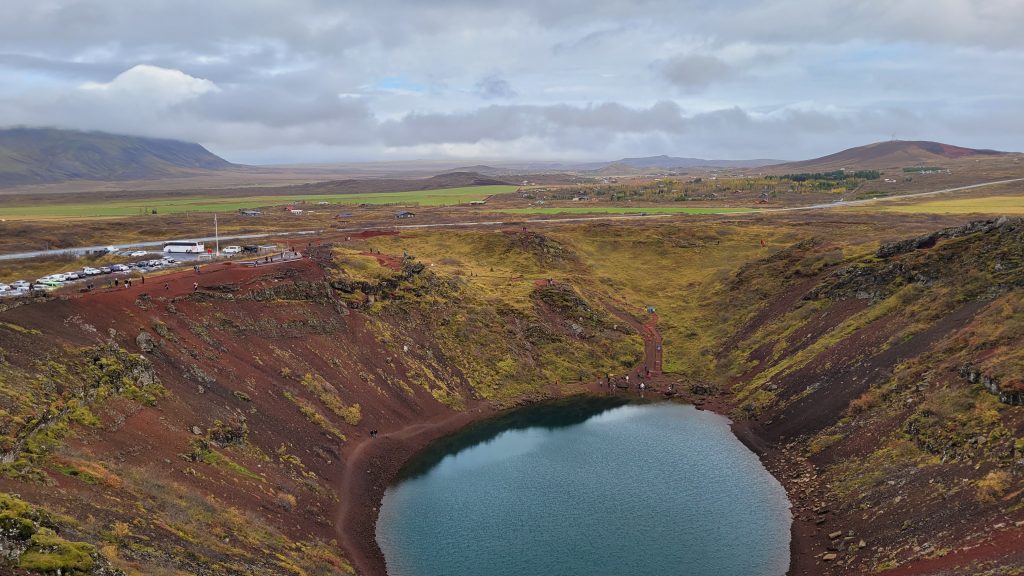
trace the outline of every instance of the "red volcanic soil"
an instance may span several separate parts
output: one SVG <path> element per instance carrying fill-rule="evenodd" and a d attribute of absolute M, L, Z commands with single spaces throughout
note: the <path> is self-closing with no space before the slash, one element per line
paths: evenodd
<path fill-rule="evenodd" d="M 345 464 L 337 489 L 340 502 L 336 515 L 337 534 L 342 547 L 359 574 L 386 576 L 384 557 L 376 541 L 375 528 L 381 500 L 388 486 L 392 484 L 405 462 L 433 441 L 450 434 L 471 423 L 495 414 L 498 410 L 483 404 L 463 412 L 455 413 L 443 408 L 424 416 L 421 421 L 394 429 L 382 428 L 376 438 L 365 437 L 347 446 L 343 453 Z"/>
<path fill-rule="evenodd" d="M 158 347 L 147 355 L 169 394 L 153 407 L 114 398 L 95 408 L 102 427 L 83 430 L 67 440 L 67 449 L 84 459 L 122 463 L 147 471 L 147 475 L 210 495 L 229 506 L 259 512 L 272 526 L 300 540 L 312 536 L 328 542 L 340 535 L 347 555 L 358 563 L 367 550 L 375 549 L 372 527 L 380 494 L 372 491 L 377 484 L 354 472 L 369 461 L 378 473 L 397 471 L 398 464 L 432 437 L 455 429 L 466 419 L 479 418 L 477 410 L 455 415 L 420 386 L 401 386 L 408 379 L 402 355 L 381 342 L 360 313 L 351 313 L 325 289 L 323 270 L 315 260 L 304 258 L 251 266 L 229 263 L 204 264 L 197 275 L 192 269 L 135 279 L 132 288 L 103 289 L 26 304 L 3 312 L 3 320 L 41 330 L 47 336 L 19 338 L 17 351 L 27 357 L 45 353 L 54 342 L 90 347 L 112 338 L 126 350 L 137 351 L 136 335 L 147 331 Z M 182 460 L 196 429 L 206 430 L 215 423 L 241 417 L 247 422 L 250 442 L 264 454 L 274 455 L 281 447 L 302 460 L 302 473 L 296 473 L 284 459 L 265 461 L 232 451 L 231 458 L 263 478 L 251 480 L 214 466 Z M 303 416 L 286 394 L 316 402 L 300 381 L 305 372 L 318 374 L 337 388 L 346 405 L 360 404 L 363 419 L 356 425 L 334 422 L 347 438 L 344 442 Z M 16 492 L 35 502 L 58 504 L 62 509 L 100 516 L 100 512 L 82 507 L 80 496 L 89 491 L 84 502 L 99 501 L 103 486 L 90 486 L 56 473 L 52 479 L 66 490 L 0 480 L 0 491 Z M 310 491 L 302 475 L 306 470 L 343 494 L 342 509 L 360 508 L 363 512 L 365 530 L 334 522 L 340 517 L 328 492 Z M 429 353 L 430 335 L 412 335 L 410 356 Z M 361 446 L 371 428 L 385 433 L 372 446 L 392 447 L 380 454 Z M 298 497 L 299 505 L 285 510 L 275 500 L 278 490 Z M 157 324 L 170 333 L 168 339 L 153 335 Z M 18 361 L 10 347 L 7 361 Z M 454 386 L 465 386 L 456 372 Z M 359 573 L 384 573 L 366 568 Z M 452 417 L 450 425 L 436 422 Z"/>
<path fill-rule="evenodd" d="M 896 569 L 880 572 L 883 576 L 924 576 L 972 574 L 980 571 L 985 562 L 999 561 L 1004 566 L 1024 566 L 1024 531 L 1019 527 L 1011 527 L 1010 529 L 996 532 L 988 541 L 967 549 L 955 551 L 941 557 L 915 561 Z"/>
<path fill-rule="evenodd" d="M 400 271 L 402 259 L 391 255 L 383 254 L 379 252 L 361 252 L 360 255 L 374 257 L 380 266 L 396 271 Z"/>
<path fill-rule="evenodd" d="M 346 236 L 355 239 L 366 239 L 381 236 L 399 236 L 399 232 L 392 230 L 366 230 L 351 234 Z"/>

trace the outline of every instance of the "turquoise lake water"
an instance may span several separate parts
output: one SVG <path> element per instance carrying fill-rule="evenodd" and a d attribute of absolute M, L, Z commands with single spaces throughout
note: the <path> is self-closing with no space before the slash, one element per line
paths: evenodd
<path fill-rule="evenodd" d="M 385 492 L 377 525 L 377 537 L 391 576 L 669 576 L 782 576 L 788 567 L 791 514 L 784 490 L 731 432 L 726 418 L 688 406 L 667 403 L 603 407 L 590 401 L 582 406 L 571 403 L 522 410 L 510 418 L 487 423 L 440 442 L 412 464 L 406 478 Z"/>

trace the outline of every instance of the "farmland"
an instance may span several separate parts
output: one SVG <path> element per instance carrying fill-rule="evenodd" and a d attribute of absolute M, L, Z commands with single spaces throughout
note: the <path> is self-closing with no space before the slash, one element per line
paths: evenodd
<path fill-rule="evenodd" d="M 399 192 L 334 194 L 261 195 L 239 197 L 221 197 L 200 195 L 162 198 L 128 199 L 58 203 L 42 203 L 6 206 L 0 207 L 0 218 L 24 220 L 83 218 L 113 218 L 155 213 L 160 214 L 199 213 L 234 211 L 239 209 L 304 202 L 308 203 L 323 202 L 346 205 L 371 204 L 383 204 L 437 206 L 460 204 L 514 191 L 517 187 L 495 185 Z"/>
<path fill-rule="evenodd" d="M 949 214 L 988 214 L 1017 215 L 1024 214 L 1024 196 L 995 195 L 991 196 L 942 199 L 932 199 L 912 203 L 886 204 L 876 204 L 870 209 L 889 212 L 904 213 Z"/>

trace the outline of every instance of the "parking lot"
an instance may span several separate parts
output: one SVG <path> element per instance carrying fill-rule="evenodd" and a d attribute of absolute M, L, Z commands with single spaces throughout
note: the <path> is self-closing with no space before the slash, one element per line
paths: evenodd
<path fill-rule="evenodd" d="M 50 274 L 36 279 L 22 279 L 8 283 L 0 283 L 0 298 L 26 296 L 30 295 L 34 292 L 48 292 L 68 287 L 83 289 L 97 288 L 119 284 L 128 278 L 137 277 L 183 266 L 190 266 L 200 262 L 209 262 L 214 260 L 213 255 L 205 253 L 179 253 L 167 254 L 137 250 L 127 250 L 118 252 L 109 252 L 113 255 L 134 260 L 122 263 L 94 267 L 86 266 L 78 270 Z M 241 254 L 240 252 L 225 252 L 220 256 L 229 258 Z"/>

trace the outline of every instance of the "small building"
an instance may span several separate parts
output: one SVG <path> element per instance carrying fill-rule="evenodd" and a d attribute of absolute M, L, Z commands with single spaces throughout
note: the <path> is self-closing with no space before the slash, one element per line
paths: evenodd
<path fill-rule="evenodd" d="M 408 211 L 401 211 L 396 213 L 395 217 L 398 219 L 406 219 L 415 217 L 415 213 Z"/>
<path fill-rule="evenodd" d="M 240 209 L 239 212 L 241 215 L 251 217 L 259 217 L 263 215 L 263 211 L 256 209 Z"/>

